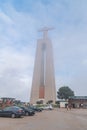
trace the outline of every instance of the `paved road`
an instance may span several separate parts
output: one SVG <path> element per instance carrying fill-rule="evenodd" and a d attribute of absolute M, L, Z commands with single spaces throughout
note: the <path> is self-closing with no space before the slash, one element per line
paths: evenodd
<path fill-rule="evenodd" d="M 1 118 L 0 116 L 0 130 L 87 130 L 87 109 L 81 110 L 83 109 L 76 110 L 78 109 L 74 110 L 68 110 L 68 111 L 65 109 L 54 109 L 56 110 L 49 111 L 45 111 L 38 113 L 37 112 L 35 116 L 33 116 L 25 117 L 16 119 L 8 118 Z"/>

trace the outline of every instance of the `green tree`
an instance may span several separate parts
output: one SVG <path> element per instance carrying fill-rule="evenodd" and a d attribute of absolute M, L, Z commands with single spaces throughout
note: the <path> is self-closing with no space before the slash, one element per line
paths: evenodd
<path fill-rule="evenodd" d="M 35 103 L 39 104 L 43 104 L 43 100 L 40 100 Z"/>
<path fill-rule="evenodd" d="M 63 86 L 62 88 L 61 86 L 57 92 L 57 97 L 60 99 L 68 99 L 70 95 L 71 96 L 74 96 L 74 91 L 73 91 L 67 86 Z"/>
<path fill-rule="evenodd" d="M 49 104 L 53 103 L 53 100 L 50 100 L 46 103 Z"/>

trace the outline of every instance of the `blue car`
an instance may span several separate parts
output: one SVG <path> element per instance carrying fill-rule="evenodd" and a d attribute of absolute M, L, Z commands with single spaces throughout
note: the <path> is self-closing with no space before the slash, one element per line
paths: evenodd
<path fill-rule="evenodd" d="M 7 107 L 1 110 L 0 111 L 0 117 L 10 117 L 14 118 L 23 116 L 24 111 L 22 111 L 24 110 L 19 107 L 15 106 L 9 106 L 11 107 Z"/>
<path fill-rule="evenodd" d="M 37 112 L 41 112 L 42 110 L 42 109 L 35 106 L 28 106 L 28 108 L 33 110 Z"/>
<path fill-rule="evenodd" d="M 27 116 L 33 116 L 35 113 L 35 111 L 26 107 L 22 106 L 19 108 L 22 108 L 25 113 L 24 115 Z"/>

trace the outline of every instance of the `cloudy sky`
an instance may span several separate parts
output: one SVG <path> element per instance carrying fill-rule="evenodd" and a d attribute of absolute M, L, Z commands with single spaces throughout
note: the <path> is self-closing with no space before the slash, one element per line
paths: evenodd
<path fill-rule="evenodd" d="M 51 38 L 53 45 L 54 56 L 55 78 L 57 91 L 61 86 L 65 85 L 69 86 L 75 93 L 75 95 L 78 95 L 87 96 L 87 0 L 0 0 L 0 97 L 13 97 L 17 99 L 19 99 L 23 101 L 29 101 L 30 94 L 32 81 L 33 72 L 35 56 L 37 39 L 42 38 L 42 34 L 37 30 L 45 26 L 50 27 L 54 27 L 55 29 L 49 32 L 49 37 Z"/>

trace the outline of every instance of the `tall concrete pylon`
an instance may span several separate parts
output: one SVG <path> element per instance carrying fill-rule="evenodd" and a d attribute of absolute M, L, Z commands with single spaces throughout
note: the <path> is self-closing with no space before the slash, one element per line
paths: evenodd
<path fill-rule="evenodd" d="M 35 104 L 37 101 L 42 100 L 43 100 L 44 103 L 46 103 L 51 100 L 52 100 L 54 103 L 56 99 L 56 95 L 55 80 L 54 69 L 53 54 L 53 50 L 51 41 L 47 34 L 49 30 L 52 30 L 52 28 L 46 28 L 46 27 L 38 31 L 43 32 L 43 37 L 42 39 L 38 39 L 37 42 L 36 55 L 35 59 L 35 63 L 33 75 L 32 85 L 31 92 L 30 103 Z"/>

